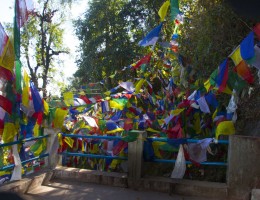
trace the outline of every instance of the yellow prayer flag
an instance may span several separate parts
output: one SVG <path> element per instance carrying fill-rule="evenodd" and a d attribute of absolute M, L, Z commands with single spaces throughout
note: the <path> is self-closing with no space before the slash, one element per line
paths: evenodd
<path fill-rule="evenodd" d="M 4 127 L 2 139 L 4 142 L 5 143 L 12 142 L 14 139 L 15 135 L 17 135 L 18 131 L 14 124 L 15 123 L 10 123 L 8 122 L 4 124 Z"/>
<path fill-rule="evenodd" d="M 161 7 L 158 12 L 158 14 L 160 17 L 161 21 L 164 21 L 166 15 L 169 7 L 170 5 L 170 1 L 168 1 L 164 2 L 164 3 Z"/>
<path fill-rule="evenodd" d="M 68 113 L 68 110 L 64 110 L 60 108 L 57 108 L 55 112 L 54 121 L 53 119 L 53 124 L 54 128 L 62 128 L 64 120 L 64 119 Z"/>
<path fill-rule="evenodd" d="M 216 139 L 218 139 L 219 135 L 231 135 L 235 133 L 235 129 L 234 125 L 232 121 L 222 121 L 224 122 L 220 122 L 217 127 L 216 130 Z"/>
<path fill-rule="evenodd" d="M 105 132 L 108 134 L 119 132 L 124 131 L 124 129 L 122 128 L 118 128 L 110 131 Z"/>
<path fill-rule="evenodd" d="M 72 148 L 74 143 L 74 140 L 73 139 L 69 137 L 65 137 L 64 141 L 68 144 L 70 148 Z"/>
<path fill-rule="evenodd" d="M 38 137 L 39 135 L 39 127 L 40 129 L 39 124 L 36 123 L 33 129 L 34 137 Z"/>
<path fill-rule="evenodd" d="M 107 91 L 103 93 L 107 96 L 108 96 L 112 93 L 109 91 Z"/>
<path fill-rule="evenodd" d="M 44 114 L 47 115 L 48 115 L 49 111 L 49 107 L 48 103 L 44 100 L 43 99 L 44 110 Z"/>
<path fill-rule="evenodd" d="M 223 93 L 231 95 L 232 93 L 232 92 L 228 86 L 226 86 L 224 90 L 221 92 Z M 214 87 L 214 90 L 220 90 L 216 87 Z"/>
<path fill-rule="evenodd" d="M 62 134 L 60 133 L 59 132 L 57 136 L 58 136 L 59 145 L 62 146 L 63 142 L 62 141 Z"/>
<path fill-rule="evenodd" d="M 180 113 L 184 111 L 184 107 L 183 109 L 176 109 L 172 111 L 171 112 L 172 115 L 176 116 L 180 114 Z"/>
<path fill-rule="evenodd" d="M 42 152 L 44 149 L 42 141 L 40 145 L 39 143 L 38 149 L 37 147 L 36 151 L 33 152 L 35 156 L 39 156 Z"/>
<path fill-rule="evenodd" d="M 109 102 L 110 109 L 111 108 L 122 110 L 124 109 L 124 105 L 118 103 L 118 102 L 111 100 Z"/>
<path fill-rule="evenodd" d="M 204 86 L 207 92 L 209 92 L 209 90 L 211 86 L 209 79 L 205 82 L 204 81 Z"/>
<path fill-rule="evenodd" d="M 201 132 L 200 117 L 199 113 L 195 113 L 194 116 L 194 129 L 196 133 L 196 134 L 200 134 Z"/>
<path fill-rule="evenodd" d="M 142 86 L 145 81 L 145 79 L 140 79 L 136 85 L 135 88 L 135 92 L 136 94 L 139 93 Z"/>
<path fill-rule="evenodd" d="M 29 105 L 29 91 L 30 93 L 29 84 L 29 77 L 26 71 L 24 71 L 24 78 L 23 76 L 24 82 L 24 86 L 22 92 L 22 105 L 24 105 L 26 107 L 30 106 Z"/>
<path fill-rule="evenodd" d="M 160 131 L 153 129 L 149 127 L 149 128 L 145 130 L 147 131 L 156 133 L 160 133 Z"/>
<path fill-rule="evenodd" d="M 13 72 L 15 57 L 13 46 L 13 45 L 10 41 L 10 39 L 8 39 L 7 43 L 4 48 L 2 55 L 2 57 L 0 54 L 0 65 L 5 68 L 11 71 L 12 72 Z"/>
<path fill-rule="evenodd" d="M 160 152 L 160 146 L 167 144 L 168 143 L 164 142 L 154 141 L 156 142 L 152 142 L 153 150 L 154 148 L 154 153 L 156 158 L 162 158 L 162 156 Z"/>
<path fill-rule="evenodd" d="M 67 106 L 74 105 L 74 96 L 72 92 L 65 92 L 64 94 L 63 92 L 64 102 Z"/>
<path fill-rule="evenodd" d="M 240 52 L 240 46 L 238 47 L 231 53 L 230 57 L 233 61 L 236 67 L 242 60 L 243 60 Z"/>
<path fill-rule="evenodd" d="M 212 116 L 212 120 L 214 120 L 217 114 L 218 110 L 219 109 L 216 109 L 213 114 Z"/>

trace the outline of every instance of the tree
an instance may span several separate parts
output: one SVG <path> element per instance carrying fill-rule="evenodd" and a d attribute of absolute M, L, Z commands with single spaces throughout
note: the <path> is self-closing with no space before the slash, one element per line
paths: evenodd
<path fill-rule="evenodd" d="M 21 33 L 21 44 L 22 52 L 25 58 L 26 63 L 26 67 L 28 67 L 31 78 L 35 85 L 38 89 L 43 91 L 43 98 L 47 98 L 47 89 L 48 81 L 52 79 L 50 76 L 53 70 L 58 63 L 58 56 L 63 53 L 68 54 L 68 49 L 64 48 L 63 43 L 63 36 L 64 30 L 60 27 L 64 22 L 65 17 L 64 13 L 60 10 L 55 8 L 55 3 L 58 3 L 53 0 L 46 0 L 44 1 L 39 1 L 39 3 L 41 10 L 35 11 L 33 17 L 29 20 L 27 25 Z M 39 79 L 43 80 L 41 88 L 39 84 Z"/>
<path fill-rule="evenodd" d="M 77 61 L 78 69 L 74 76 L 78 79 L 78 84 L 84 84 L 90 82 L 96 82 L 104 79 L 122 68 L 131 64 L 139 58 L 144 55 L 145 50 L 141 48 L 137 45 L 138 41 L 141 40 L 145 33 L 153 28 L 158 24 L 159 18 L 157 12 L 164 1 L 159 1 L 147 0 L 143 1 L 139 0 L 133 0 L 129 1 L 125 0 L 110 0 L 104 1 L 98 0 L 94 0 L 89 3 L 90 7 L 82 19 L 78 19 L 75 23 L 76 33 L 81 43 L 80 44 L 79 51 L 82 53 Z M 127 80 L 131 77 L 134 77 L 134 74 L 129 76 L 124 73 L 113 79 L 114 84 L 119 79 Z M 107 87 L 112 87 L 111 82 Z"/>
<path fill-rule="evenodd" d="M 195 72 L 196 76 L 195 80 L 201 79 L 204 82 L 223 60 L 228 57 L 252 29 L 252 28 L 259 18 L 258 13 L 257 12 L 248 14 L 250 10 L 256 10 L 251 6 L 256 6 L 256 4 L 249 5 L 247 1 L 242 4 L 248 4 L 245 11 L 237 1 L 227 0 L 232 2 L 232 8 L 223 0 L 184 0 L 180 2 L 184 3 L 184 13 L 186 17 L 185 23 L 181 26 L 181 36 L 179 40 L 180 52 L 185 59 L 185 67 L 191 66 Z M 240 127 L 238 127 L 237 131 L 243 131 L 246 124 L 248 125 L 247 130 L 251 130 L 252 128 L 260 125 L 254 124 L 255 121 L 259 121 L 260 117 L 259 106 L 259 95 L 260 87 L 257 81 L 257 75 L 256 70 L 252 67 L 250 70 L 255 74 L 255 83 L 251 85 L 239 93 L 238 116 L 239 122 L 235 124 Z M 227 107 L 230 96 L 220 100 Z M 232 70 L 234 66 L 233 62 L 230 62 L 229 70 Z M 238 6 L 240 10 L 232 9 Z M 222 99 L 224 95 L 219 95 Z"/>
<path fill-rule="evenodd" d="M 207 78 L 213 71 L 237 46 L 241 41 L 250 31 L 250 27 L 252 27 L 252 22 L 248 22 L 244 21 L 237 15 L 233 11 L 223 0 L 195 0 L 197 1 L 188 0 L 182 2 L 185 6 L 185 22 L 181 28 L 181 36 L 179 41 L 180 47 L 180 53 L 189 60 L 189 64 L 192 64 L 193 69 L 200 73 L 200 77 Z"/>

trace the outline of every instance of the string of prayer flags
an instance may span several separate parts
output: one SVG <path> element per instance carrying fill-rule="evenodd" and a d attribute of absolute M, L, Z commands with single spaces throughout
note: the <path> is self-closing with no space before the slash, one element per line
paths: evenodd
<path fill-rule="evenodd" d="M 165 2 L 164 2 L 160 9 L 159 8 L 158 14 L 160 17 L 161 21 L 164 21 L 165 17 L 167 14 L 168 9 L 170 5 L 170 1 L 169 0 Z"/>
<path fill-rule="evenodd" d="M 146 46 L 155 45 L 158 39 L 159 39 L 159 35 L 161 31 L 163 23 L 161 23 L 150 32 L 138 43 L 140 47 L 141 46 L 146 47 Z"/>

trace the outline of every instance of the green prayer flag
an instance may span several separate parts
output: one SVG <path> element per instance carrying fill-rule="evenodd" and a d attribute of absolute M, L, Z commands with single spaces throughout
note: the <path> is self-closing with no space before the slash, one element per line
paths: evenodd
<path fill-rule="evenodd" d="M 136 141 L 139 135 L 139 133 L 135 131 L 130 131 L 122 133 L 124 134 L 122 138 L 123 141 L 127 142 L 131 142 Z"/>
<path fill-rule="evenodd" d="M 171 0 L 171 20 L 175 20 L 176 16 L 178 15 L 180 11 L 179 10 L 179 1 L 177 0 Z"/>
<path fill-rule="evenodd" d="M 16 80 L 16 91 L 20 94 L 22 94 L 22 89 L 21 84 L 22 80 L 21 73 L 21 66 L 22 68 L 20 60 L 16 60 L 15 62 L 15 66 Z"/>
<path fill-rule="evenodd" d="M 14 44 L 15 56 L 15 60 L 19 60 L 20 58 L 20 30 L 19 25 L 17 20 L 19 16 L 19 13 L 16 11 L 18 10 L 17 6 L 18 6 L 16 2 L 15 5 L 15 10 L 14 25 L 14 30 L 13 28 L 14 34 Z"/>
<path fill-rule="evenodd" d="M 237 92 L 241 92 L 247 85 L 247 82 L 243 80 L 243 79 L 238 76 L 238 74 L 232 71 L 230 71 L 228 77 L 227 84 L 230 88 L 231 90 L 235 89 Z"/>

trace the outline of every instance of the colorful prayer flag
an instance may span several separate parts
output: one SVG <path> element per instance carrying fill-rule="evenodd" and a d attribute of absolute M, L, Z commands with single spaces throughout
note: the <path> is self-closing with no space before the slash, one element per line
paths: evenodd
<path fill-rule="evenodd" d="M 150 54 L 149 54 L 145 56 L 136 63 L 133 67 L 135 69 L 139 68 L 140 66 L 144 64 L 148 64 L 150 61 L 152 54 L 151 52 Z"/>
<path fill-rule="evenodd" d="M 147 34 L 145 38 L 144 38 L 138 43 L 139 45 L 144 47 L 152 45 L 155 45 L 158 39 L 159 39 L 159 35 L 162 28 L 162 25 L 164 24 L 160 23 L 157 27 L 155 27 L 152 31 Z"/>
<path fill-rule="evenodd" d="M 172 21 L 175 20 L 175 19 L 180 12 L 179 9 L 179 0 L 171 0 L 171 19 Z"/>
<path fill-rule="evenodd" d="M 221 92 L 225 90 L 227 81 L 228 79 L 228 59 L 225 59 L 220 65 L 218 69 L 218 74 L 216 78 L 216 83 L 219 89 L 219 92 Z"/>
<path fill-rule="evenodd" d="M 158 12 L 158 14 L 160 17 L 161 21 L 164 21 L 165 17 L 167 14 L 168 9 L 170 5 L 170 1 L 168 1 L 164 2 L 164 3 L 161 7 Z"/>
<path fill-rule="evenodd" d="M 245 39 L 241 42 L 240 47 L 241 56 L 244 60 L 248 60 L 252 58 L 254 55 L 254 32 L 251 31 Z"/>
<path fill-rule="evenodd" d="M 220 122 L 217 126 L 216 131 L 216 139 L 218 139 L 220 135 L 231 135 L 235 133 L 235 129 L 234 124 L 232 121 L 224 121 Z"/>
<path fill-rule="evenodd" d="M 240 47 L 239 45 L 230 55 L 229 57 L 232 59 L 236 67 L 242 60 L 243 60 L 241 56 Z"/>
<path fill-rule="evenodd" d="M 254 78 L 246 62 L 244 60 L 240 62 L 239 65 L 237 65 L 234 69 L 234 71 L 238 73 L 238 75 L 239 75 L 250 84 L 252 84 L 254 82 Z"/>

